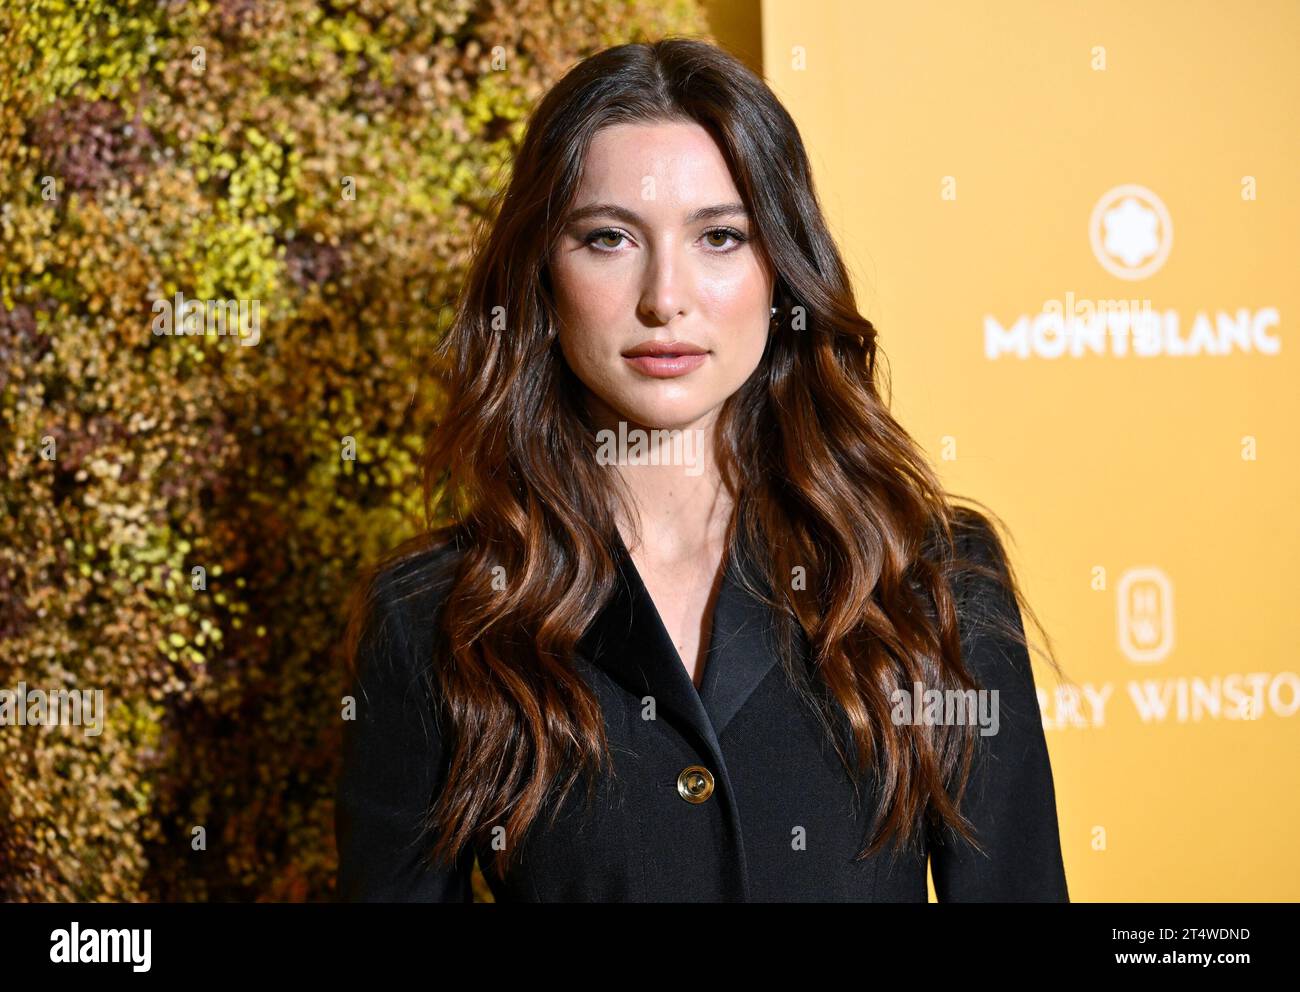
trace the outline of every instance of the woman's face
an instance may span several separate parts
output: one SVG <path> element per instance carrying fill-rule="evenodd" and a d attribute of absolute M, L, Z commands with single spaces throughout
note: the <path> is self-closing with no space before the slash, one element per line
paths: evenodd
<path fill-rule="evenodd" d="M 695 123 L 615 124 L 597 132 L 589 149 L 581 183 L 549 264 L 560 318 L 559 342 L 566 361 L 587 389 L 589 407 L 601 427 L 623 420 L 647 428 L 684 429 L 710 426 L 722 404 L 750 377 L 761 359 L 769 332 L 773 277 L 753 240 L 753 228 L 718 146 L 705 129 Z M 662 358 L 628 355 L 637 349 L 652 350 L 653 344 L 672 343 L 688 356 Z"/>

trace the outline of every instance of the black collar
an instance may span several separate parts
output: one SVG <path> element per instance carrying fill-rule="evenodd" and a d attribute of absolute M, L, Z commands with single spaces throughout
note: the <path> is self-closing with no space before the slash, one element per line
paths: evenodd
<path fill-rule="evenodd" d="M 743 586 L 736 557 L 730 553 L 725 557 L 723 581 L 717 597 L 701 685 L 697 691 L 620 536 L 614 548 L 618 574 L 614 591 L 605 607 L 579 641 L 578 652 L 610 674 L 633 694 L 654 697 L 656 710 L 667 710 L 695 730 L 721 758 L 720 736 L 756 688 L 779 661 L 772 636 L 772 614 L 764 602 Z M 765 592 L 769 587 L 755 569 L 746 570 Z"/>

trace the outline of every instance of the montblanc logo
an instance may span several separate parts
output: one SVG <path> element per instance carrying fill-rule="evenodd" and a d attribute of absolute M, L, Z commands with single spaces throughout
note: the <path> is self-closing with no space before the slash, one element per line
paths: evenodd
<path fill-rule="evenodd" d="M 1093 209 L 1089 226 L 1090 241 L 1097 260 L 1111 274 L 1126 280 L 1145 279 L 1160 269 L 1168 258 L 1172 244 L 1173 226 L 1168 209 L 1156 194 L 1141 185 L 1127 184 L 1111 189 L 1099 199 Z"/>
<path fill-rule="evenodd" d="M 1250 354 L 1272 357 L 1281 353 L 1280 314 L 1276 306 L 1244 307 L 1237 301 L 1212 309 L 1198 309 L 1188 316 L 1173 307 L 1158 307 L 1147 297 L 1098 298 L 1066 288 L 1058 298 L 1044 300 L 1034 311 L 1023 313 L 1006 323 L 993 314 L 984 316 L 984 350 L 986 358 L 1052 359 L 1093 357 L 1112 358 L 1200 358 Z M 1163 268 L 1172 256 L 1173 222 L 1170 211 L 1155 191 L 1131 182 L 1105 191 L 1094 203 L 1087 226 L 1093 255 L 1107 273 L 1129 285 L 1145 280 Z"/>

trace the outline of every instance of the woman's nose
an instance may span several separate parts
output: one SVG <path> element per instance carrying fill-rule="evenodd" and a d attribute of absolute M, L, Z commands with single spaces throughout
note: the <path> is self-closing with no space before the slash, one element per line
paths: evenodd
<path fill-rule="evenodd" d="M 682 311 L 683 299 L 682 272 L 678 261 L 662 252 L 651 261 L 641 305 L 644 313 L 658 323 L 666 324 Z"/>

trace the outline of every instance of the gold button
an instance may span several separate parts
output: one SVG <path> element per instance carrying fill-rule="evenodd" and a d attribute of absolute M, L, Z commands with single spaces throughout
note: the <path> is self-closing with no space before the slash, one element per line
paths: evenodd
<path fill-rule="evenodd" d="M 679 793 L 686 801 L 696 804 L 706 802 L 714 790 L 714 779 L 708 769 L 702 766 L 696 765 L 687 767 L 678 776 L 677 785 Z"/>

